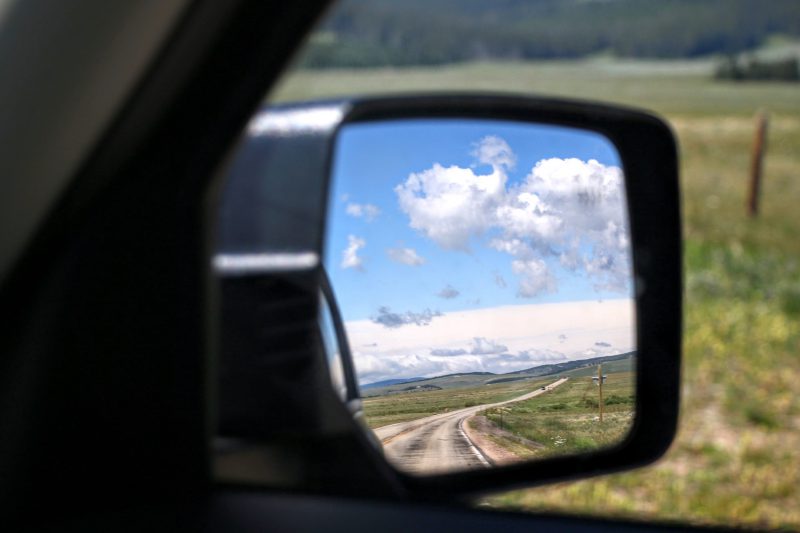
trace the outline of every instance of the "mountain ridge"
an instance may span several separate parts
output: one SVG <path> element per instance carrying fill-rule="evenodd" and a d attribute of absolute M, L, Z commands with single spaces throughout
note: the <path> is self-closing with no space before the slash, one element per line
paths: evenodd
<path fill-rule="evenodd" d="M 466 372 L 445 374 L 426 378 L 397 378 L 393 380 L 383 380 L 360 386 L 362 390 L 369 391 L 369 396 L 375 396 L 397 392 L 407 391 L 410 387 L 399 387 L 403 385 L 413 384 L 417 387 L 428 387 L 434 382 L 439 386 L 447 388 L 485 384 L 491 384 L 528 379 L 582 369 L 602 363 L 609 363 L 633 359 L 637 352 L 631 351 L 620 354 L 579 359 L 557 363 L 550 363 L 516 371 L 504 373 L 480 372 Z M 388 381 L 397 381 L 391 384 L 377 385 Z"/>

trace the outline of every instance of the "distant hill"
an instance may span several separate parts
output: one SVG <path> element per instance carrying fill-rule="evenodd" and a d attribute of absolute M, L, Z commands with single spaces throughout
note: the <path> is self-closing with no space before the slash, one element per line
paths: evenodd
<path fill-rule="evenodd" d="M 603 365 L 602 369 L 604 374 L 608 374 L 620 372 L 629 372 L 635 370 L 635 357 L 629 357 L 624 359 L 619 359 L 607 361 L 602 361 Z M 596 367 L 596 363 L 580 367 L 561 373 L 564 376 L 574 378 L 593 376 L 597 375 Z"/>
<path fill-rule="evenodd" d="M 632 361 L 632 357 L 637 352 L 630 352 L 621 354 L 609 356 L 603 356 L 586 359 L 576 360 L 559 363 L 543 365 L 527 369 L 509 373 L 503 375 L 515 375 L 538 376 L 565 372 L 586 367 L 595 367 L 597 364 L 623 360 Z"/>
<path fill-rule="evenodd" d="M 422 377 L 411 377 L 413 378 L 390 379 L 375 382 L 359 386 L 362 390 L 367 389 L 375 388 L 408 383 L 426 379 Z"/>
<path fill-rule="evenodd" d="M 630 371 L 634 369 L 636 351 L 622 354 L 597 357 L 560 363 L 542 365 L 514 372 L 499 374 L 487 372 L 478 372 L 450 374 L 428 378 L 411 378 L 392 380 L 386 380 L 369 384 L 361 387 L 363 397 L 381 396 L 391 394 L 431 390 L 460 388 L 536 379 L 545 376 L 557 374 L 572 377 L 584 377 L 596 372 L 596 365 L 602 363 L 604 374 Z M 397 383 L 387 383 L 393 381 Z"/>
<path fill-rule="evenodd" d="M 577 58 L 600 54 L 631 58 L 690 58 L 716 54 L 727 55 L 757 48 L 773 35 L 800 36 L 800 19 L 796 0 L 454 0 L 340 0 L 304 49 L 299 61 L 302 67 L 313 68 L 431 65 L 489 59 L 554 59 Z"/>

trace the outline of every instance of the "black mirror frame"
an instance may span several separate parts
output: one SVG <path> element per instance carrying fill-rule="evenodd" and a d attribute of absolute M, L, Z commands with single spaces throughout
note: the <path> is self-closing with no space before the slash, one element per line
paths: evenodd
<path fill-rule="evenodd" d="M 618 445 L 589 454 L 555 458 L 485 470 L 465 471 L 425 477 L 405 474 L 391 467 L 381 455 L 365 449 L 365 456 L 383 463 L 378 469 L 393 478 L 387 482 L 412 498 L 443 499 L 608 473 L 645 465 L 659 458 L 669 448 L 677 428 L 679 402 L 682 318 L 682 254 L 680 225 L 677 147 L 671 130 L 661 119 L 642 111 L 579 101 L 490 94 L 446 94 L 370 98 L 276 106 L 263 110 L 251 124 L 264 118 L 270 125 L 267 135 L 290 145 L 295 138 L 308 148 L 303 181 L 318 184 L 326 201 L 338 131 L 348 124 L 376 121 L 438 118 L 465 118 L 531 122 L 589 130 L 606 136 L 618 150 L 624 171 L 632 242 L 637 328 L 637 408 L 632 428 L 626 439 Z M 327 202 L 318 205 L 319 218 L 307 220 L 305 242 L 298 247 L 323 256 Z M 291 166 L 280 150 L 272 150 L 273 165 L 281 168 Z M 283 241 L 292 234 L 293 225 L 285 222 L 281 228 Z M 359 439 L 367 447 L 370 439 Z"/>

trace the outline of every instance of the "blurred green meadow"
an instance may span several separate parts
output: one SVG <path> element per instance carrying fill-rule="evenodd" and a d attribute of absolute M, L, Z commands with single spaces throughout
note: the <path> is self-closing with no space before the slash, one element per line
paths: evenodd
<path fill-rule="evenodd" d="M 619 61 L 601 57 L 584 60 L 523 63 L 472 63 L 428 68 L 304 71 L 290 71 L 270 97 L 270 102 L 361 94 L 418 91 L 497 91 L 592 99 L 646 108 L 666 117 L 680 141 L 684 228 L 685 302 L 682 409 L 679 433 L 670 451 L 655 465 L 630 472 L 491 496 L 484 502 L 496 508 L 573 513 L 707 524 L 800 528 L 800 90 L 796 84 L 769 82 L 738 83 L 713 81 L 711 61 Z M 745 202 L 756 111 L 766 109 L 770 118 L 760 217 L 754 220 L 746 217 Z"/>

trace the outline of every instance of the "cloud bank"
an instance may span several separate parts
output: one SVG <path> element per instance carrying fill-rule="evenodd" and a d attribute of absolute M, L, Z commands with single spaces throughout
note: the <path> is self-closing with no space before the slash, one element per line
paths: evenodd
<path fill-rule="evenodd" d="M 596 356 L 622 353 L 635 349 L 635 321 L 634 302 L 629 299 L 600 301 L 594 300 L 545 304 L 528 304 L 449 312 L 444 314 L 431 311 L 396 313 L 386 307 L 370 319 L 345 323 L 351 344 L 357 373 L 362 384 L 383 379 L 420 376 L 427 377 L 448 373 L 484 371 L 499 373 L 515 371 L 540 365 Z M 611 346 L 596 346 L 599 341 Z"/>
<path fill-rule="evenodd" d="M 465 355 L 469 352 L 463 349 L 434 349 L 430 351 L 430 355 L 439 356 L 449 357 L 456 356 Z"/>
<path fill-rule="evenodd" d="M 508 351 L 508 347 L 483 337 L 476 337 L 471 341 L 472 348 L 469 352 L 473 355 L 485 355 L 500 354 Z"/>

